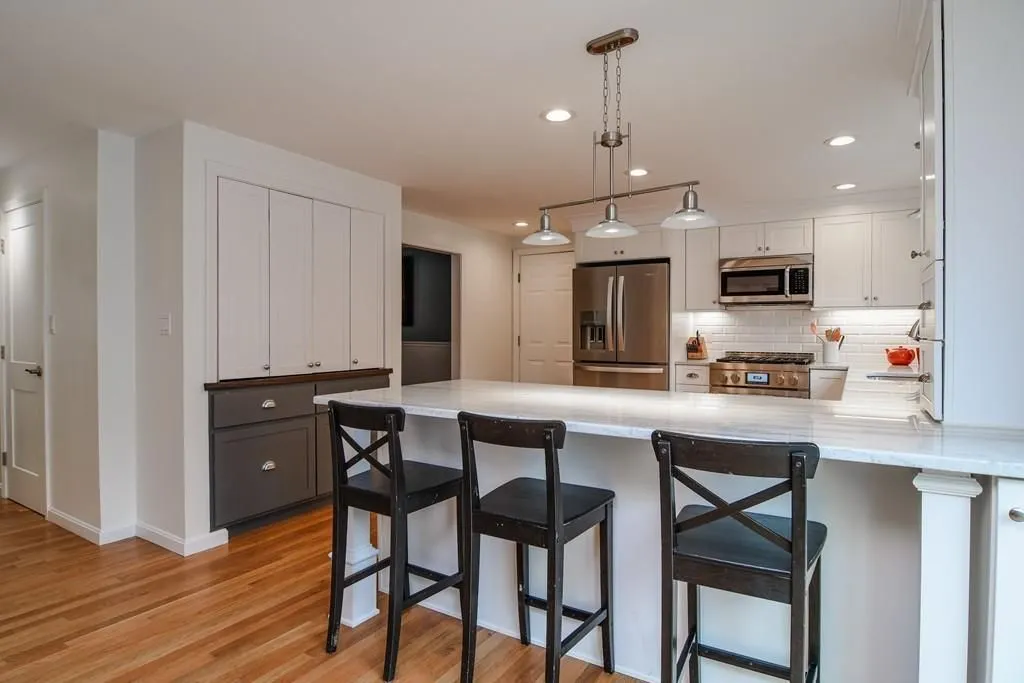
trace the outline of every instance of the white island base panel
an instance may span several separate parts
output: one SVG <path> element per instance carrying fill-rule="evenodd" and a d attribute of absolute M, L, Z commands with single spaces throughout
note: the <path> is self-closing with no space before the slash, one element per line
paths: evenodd
<path fill-rule="evenodd" d="M 809 515 L 830 528 L 823 558 L 823 679 L 833 683 L 904 682 L 917 680 L 918 658 L 920 499 L 913 485 L 915 470 L 823 460 L 809 488 Z M 659 681 L 660 563 L 658 473 L 653 449 L 644 441 L 569 433 L 560 458 L 562 481 L 613 489 L 616 493 L 613 536 L 615 658 L 617 672 L 648 681 Z M 708 589 L 701 589 L 702 642 L 782 664 L 788 663 L 789 606 Z M 514 545 L 486 536 L 482 538 L 479 625 L 518 638 Z M 413 562 L 447 573 L 456 571 L 455 504 L 451 502 L 419 512 L 410 518 L 410 556 Z M 416 460 L 461 467 L 458 429 L 452 420 L 409 416 L 402 438 L 403 453 Z M 599 604 L 597 531 L 588 531 L 566 547 L 564 594 L 566 604 L 593 611 Z M 477 445 L 481 494 L 517 476 L 544 477 L 543 453 Z M 766 486 L 763 481 L 697 474 L 698 479 L 728 499 L 738 499 Z M 705 659 L 702 663 L 702 683 L 765 683 L 762 676 Z M 546 588 L 544 549 L 531 551 L 530 593 L 543 597 Z M 599 633 L 593 632 L 568 654 L 592 663 L 601 663 Z M 457 591 L 447 590 L 422 605 L 458 617 L 460 613 Z M 531 608 L 532 640 L 543 647 L 544 612 Z M 788 498 L 755 509 L 788 516 Z M 677 503 L 704 502 L 678 486 Z M 680 643 L 685 637 L 685 591 L 681 598 Z M 386 546 L 388 525 L 382 517 L 380 538 Z M 579 623 L 565 619 L 563 638 Z M 413 591 L 427 584 L 413 576 Z"/>

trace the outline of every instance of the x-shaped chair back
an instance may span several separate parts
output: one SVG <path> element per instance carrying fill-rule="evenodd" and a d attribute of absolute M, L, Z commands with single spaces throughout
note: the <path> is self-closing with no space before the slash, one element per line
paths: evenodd
<path fill-rule="evenodd" d="M 393 495 L 405 495 L 405 484 L 399 433 L 404 430 L 405 412 L 402 408 L 361 406 L 334 401 L 329 401 L 331 419 L 332 449 L 334 484 L 336 490 L 348 484 L 348 471 L 362 460 L 390 480 Z M 363 448 L 347 430 L 362 430 L 371 432 L 384 434 Z M 378 460 L 377 453 L 384 445 L 388 447 L 388 465 L 383 464 Z M 346 460 L 344 446 L 346 442 L 356 454 Z"/>

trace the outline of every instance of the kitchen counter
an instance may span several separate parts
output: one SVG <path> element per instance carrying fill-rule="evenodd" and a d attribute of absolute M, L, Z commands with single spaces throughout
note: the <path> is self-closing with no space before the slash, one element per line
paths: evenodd
<path fill-rule="evenodd" d="M 463 410 L 507 417 L 564 420 L 569 433 L 559 459 L 562 481 L 611 489 L 616 492 L 613 554 L 616 670 L 643 681 L 659 681 L 660 547 L 658 467 L 650 442 L 651 431 L 661 429 L 725 438 L 806 441 L 819 445 L 822 461 L 809 488 L 809 516 L 830 528 L 823 559 L 822 681 L 853 683 L 878 680 L 926 683 L 918 677 L 923 662 L 953 661 L 927 683 L 966 683 L 971 546 L 971 499 L 983 489 L 971 474 L 1024 478 L 1024 431 L 952 427 L 931 422 L 910 403 L 860 399 L 829 401 L 738 395 L 696 394 L 462 380 L 315 397 L 319 405 L 334 399 L 365 405 L 403 406 L 408 416 L 402 438 L 403 453 L 410 459 L 461 468 L 460 442 L 455 417 Z M 788 607 L 714 591 L 701 592 L 702 634 L 708 644 L 781 663 L 788 662 Z M 485 536 L 481 550 L 479 625 L 518 638 L 514 545 Z M 447 573 L 456 569 L 454 503 L 446 503 L 415 514 L 409 552 L 416 563 Z M 587 610 L 597 605 L 597 535 L 588 532 L 566 547 L 565 603 Z M 518 476 L 544 477 L 543 454 L 481 445 L 477 451 L 482 494 Z M 348 572 L 357 571 L 377 559 L 377 550 L 368 544 L 368 516 L 351 511 Z M 736 500 L 764 487 L 764 483 L 727 475 L 701 474 L 699 480 L 727 500 Z M 377 612 L 373 582 L 362 582 L 346 600 L 345 624 L 356 625 Z M 706 659 L 702 665 L 702 683 L 728 683 L 758 680 Z M 460 614 L 457 592 L 448 589 L 421 604 L 454 617 Z M 600 661 L 599 637 L 593 632 L 569 653 L 592 663 Z M 534 548 L 530 592 L 543 596 L 545 582 L 542 550 Z M 542 644 L 545 631 L 543 611 L 530 610 L 533 643 Z M 781 498 L 758 507 L 758 511 L 789 515 L 789 501 Z M 705 501 L 677 486 L 678 506 Z M 999 517 L 994 507 L 980 511 L 988 524 Z M 983 544 L 978 551 L 994 562 L 994 550 Z M 387 543 L 386 519 L 382 519 L 381 541 Z M 427 585 L 414 578 L 413 592 Z M 1019 592 L 1002 600 L 1022 600 Z"/>

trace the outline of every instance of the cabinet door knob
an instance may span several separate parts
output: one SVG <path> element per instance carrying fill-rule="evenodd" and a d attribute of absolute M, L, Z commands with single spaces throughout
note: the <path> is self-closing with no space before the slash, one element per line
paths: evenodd
<path fill-rule="evenodd" d="M 878 301 L 879 299 L 879 297 L 878 296 L 874 296 L 873 299 L 874 301 Z"/>
<path fill-rule="evenodd" d="M 270 370 L 271 367 L 269 363 L 267 364 L 265 364 L 262 366 L 264 370 Z"/>
<path fill-rule="evenodd" d="M 869 297 L 868 296 L 864 296 L 864 301 L 868 301 L 869 299 Z"/>
<path fill-rule="evenodd" d="M 314 363 L 312 362 L 308 362 L 307 365 L 308 368 L 312 368 L 314 367 Z"/>
<path fill-rule="evenodd" d="M 915 250 L 911 250 L 910 255 L 910 259 L 915 259 L 919 257 L 926 257 L 931 253 L 927 250 L 923 250 L 919 251 Z"/>
<path fill-rule="evenodd" d="M 319 367 L 321 366 L 321 362 L 320 361 L 316 361 L 314 364 L 315 367 Z"/>
<path fill-rule="evenodd" d="M 358 359 L 353 359 L 352 364 L 354 365 L 358 365 L 359 361 Z"/>
<path fill-rule="evenodd" d="M 933 307 L 933 303 L 930 301 L 926 301 L 918 305 L 918 310 L 931 310 Z"/>
<path fill-rule="evenodd" d="M 276 470 L 277 466 L 274 460 L 267 460 L 261 467 L 261 471 L 266 472 Z"/>
<path fill-rule="evenodd" d="M 757 247 L 757 251 L 762 251 L 763 249 L 763 247 L 759 246 Z"/>
<path fill-rule="evenodd" d="M 770 247 L 769 246 L 765 246 L 764 249 L 765 252 L 770 251 Z"/>
<path fill-rule="evenodd" d="M 1009 518 L 1013 521 L 1019 523 L 1024 523 L 1024 509 L 1018 508 L 1011 508 L 1009 512 Z"/>
<path fill-rule="evenodd" d="M 276 401 L 273 399 L 267 399 L 262 402 L 261 407 L 263 409 L 271 409 L 276 408 Z"/>
<path fill-rule="evenodd" d="M 689 372 L 686 376 L 691 379 L 697 379 L 699 375 L 697 373 L 693 372 Z"/>

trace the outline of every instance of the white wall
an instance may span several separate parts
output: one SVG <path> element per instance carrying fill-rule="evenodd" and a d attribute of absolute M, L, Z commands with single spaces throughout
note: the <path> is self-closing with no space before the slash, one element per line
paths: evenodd
<path fill-rule="evenodd" d="M 135 313 L 135 142 L 133 138 L 105 131 L 98 131 L 97 214 L 97 390 L 98 443 L 101 504 L 101 527 L 106 534 L 121 537 L 133 536 L 136 517 L 136 446 Z"/>
<path fill-rule="evenodd" d="M 482 230 L 406 210 L 403 214 L 402 242 L 407 245 L 461 255 L 461 360 L 460 377 L 464 379 L 507 380 L 512 379 L 512 248 L 508 236 Z M 400 276 L 395 285 L 400 285 Z"/>
<path fill-rule="evenodd" d="M 53 315 L 57 333 L 44 335 L 44 378 L 46 394 L 46 420 L 49 434 L 48 447 L 49 508 L 98 530 L 101 525 L 97 405 L 97 177 L 98 141 L 96 131 L 83 131 L 76 141 L 13 166 L 0 175 L 0 199 L 3 203 L 32 201 L 44 196 L 45 256 L 46 271 L 44 315 Z"/>
<path fill-rule="evenodd" d="M 946 312 L 945 417 L 947 423 L 1024 427 L 1024 393 L 1015 382 L 1007 381 L 1004 367 L 990 359 L 1017 357 L 1024 337 L 1024 316 L 1019 294 L 1024 290 L 1024 214 L 1020 208 L 1024 190 L 1024 136 L 1020 135 L 1024 112 L 1024 45 L 1019 36 L 1024 23 L 1024 4 L 1018 0 L 945 0 L 945 82 Z"/>

